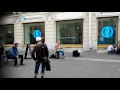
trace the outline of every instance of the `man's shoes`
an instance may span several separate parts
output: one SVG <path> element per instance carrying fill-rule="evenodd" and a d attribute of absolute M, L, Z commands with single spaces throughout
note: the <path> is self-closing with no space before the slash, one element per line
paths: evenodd
<path fill-rule="evenodd" d="M 19 65 L 26 65 L 22 63 L 22 64 Z"/>
<path fill-rule="evenodd" d="M 37 76 L 33 77 L 36 78 L 37 78 Z"/>
<path fill-rule="evenodd" d="M 14 66 L 17 66 L 17 64 L 14 64 Z"/>

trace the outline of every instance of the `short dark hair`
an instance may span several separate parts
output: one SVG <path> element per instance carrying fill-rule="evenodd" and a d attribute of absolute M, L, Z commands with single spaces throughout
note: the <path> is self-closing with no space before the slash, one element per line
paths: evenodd
<path fill-rule="evenodd" d="M 42 43 L 46 42 L 45 41 L 45 39 L 42 39 Z"/>

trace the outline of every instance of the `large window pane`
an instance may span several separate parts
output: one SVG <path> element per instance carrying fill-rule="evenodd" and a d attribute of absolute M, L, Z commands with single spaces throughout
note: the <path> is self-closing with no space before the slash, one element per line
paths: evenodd
<path fill-rule="evenodd" d="M 118 28 L 118 18 L 116 17 L 111 17 L 109 18 L 99 18 L 98 21 L 98 44 L 115 44 L 117 41 L 117 33 L 116 35 Z M 106 27 L 111 27 L 109 28 L 104 28 Z M 112 32 L 113 29 L 113 34 L 111 34 Z M 102 35 L 103 32 L 104 35 Z M 107 35 L 107 39 L 106 36 L 105 35 Z"/>
<path fill-rule="evenodd" d="M 13 44 L 14 40 L 14 25 L 7 25 L 3 26 L 0 26 L 0 44 Z"/>
<path fill-rule="evenodd" d="M 70 21 L 63 21 L 57 22 L 57 40 L 62 44 L 82 44 L 83 42 L 83 20 L 74 20 Z"/>
<path fill-rule="evenodd" d="M 33 35 L 34 31 L 37 30 L 41 31 L 43 33 L 41 33 L 43 38 L 45 38 L 45 32 L 44 23 L 33 23 L 29 24 L 24 24 L 25 36 L 25 44 L 36 44 L 36 40 Z"/>

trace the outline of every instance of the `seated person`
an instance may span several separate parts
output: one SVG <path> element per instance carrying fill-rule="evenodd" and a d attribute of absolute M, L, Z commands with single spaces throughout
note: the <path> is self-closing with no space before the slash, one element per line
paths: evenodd
<path fill-rule="evenodd" d="M 115 46 L 114 44 L 114 53 L 116 53 L 117 55 L 118 51 L 117 53 L 118 47 L 117 43 Z"/>
<path fill-rule="evenodd" d="M 58 51 L 60 50 L 60 44 L 57 40 L 55 47 L 55 50 Z"/>
<path fill-rule="evenodd" d="M 120 54 L 120 46 L 118 46 L 117 49 L 117 54 Z"/>
<path fill-rule="evenodd" d="M 60 52 L 62 52 L 62 57 L 59 57 L 64 59 L 65 58 L 64 55 L 64 49 L 62 48 L 60 48 Z"/>
<path fill-rule="evenodd" d="M 57 40 L 55 47 L 55 51 L 57 52 L 62 52 L 62 57 L 60 58 L 64 58 L 64 49 L 60 47 L 60 44 Z M 59 53 L 58 54 L 59 57 Z"/>
<path fill-rule="evenodd" d="M 9 49 L 8 54 L 9 58 L 11 59 L 15 59 L 14 64 L 15 67 L 17 64 L 17 59 L 20 58 L 22 58 L 20 60 L 20 64 L 23 65 L 24 65 L 23 62 L 23 55 L 19 55 L 17 47 L 18 47 L 18 43 L 14 42 L 14 46 L 13 47 Z"/>
<path fill-rule="evenodd" d="M 0 61 L 1 59 L 1 58 L 4 52 L 4 48 L 2 44 L 0 46 Z"/>
<path fill-rule="evenodd" d="M 109 45 L 107 49 L 108 54 L 114 54 L 114 50 L 115 52 L 113 45 Z"/>

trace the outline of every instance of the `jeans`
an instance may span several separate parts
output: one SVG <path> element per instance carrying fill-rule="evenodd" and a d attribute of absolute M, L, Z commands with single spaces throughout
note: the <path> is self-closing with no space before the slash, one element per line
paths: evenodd
<path fill-rule="evenodd" d="M 64 55 L 64 51 L 60 51 L 60 54 L 61 52 L 63 57 Z"/>
<path fill-rule="evenodd" d="M 41 69 L 41 73 L 44 74 L 45 68 L 45 63 L 41 61 L 36 61 L 35 68 L 35 69 L 34 73 L 37 74 L 38 74 L 38 71 L 41 63 L 42 66 Z"/>
<path fill-rule="evenodd" d="M 108 54 L 114 54 L 114 51 L 108 51 Z"/>

